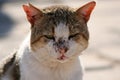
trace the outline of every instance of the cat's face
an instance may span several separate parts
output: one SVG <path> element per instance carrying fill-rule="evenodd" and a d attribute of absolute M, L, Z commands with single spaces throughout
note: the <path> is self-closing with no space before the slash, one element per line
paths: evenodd
<path fill-rule="evenodd" d="M 24 10 L 26 11 L 27 15 L 27 17 L 32 26 L 31 27 L 31 49 L 37 54 L 34 54 L 40 58 L 56 60 L 62 62 L 72 59 L 79 55 L 83 50 L 87 48 L 88 44 L 89 35 L 87 27 L 87 22 L 89 18 L 91 12 L 95 5 L 95 2 L 90 2 L 92 3 L 89 3 L 83 8 L 82 7 L 80 8 L 76 11 L 71 9 L 71 8 L 64 6 L 57 6 L 46 8 L 42 10 L 39 10 L 30 4 L 30 6 L 25 6 L 24 4 Z M 83 9 L 83 11 L 81 10 Z M 87 10 L 89 11 L 86 11 Z"/>

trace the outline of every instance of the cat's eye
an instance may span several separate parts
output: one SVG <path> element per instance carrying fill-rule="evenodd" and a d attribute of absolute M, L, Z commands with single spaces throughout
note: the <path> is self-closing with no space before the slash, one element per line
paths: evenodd
<path fill-rule="evenodd" d="M 75 33 L 77 34 L 73 34 L 69 36 L 69 39 L 73 38 L 79 35 L 79 33 Z"/>
<path fill-rule="evenodd" d="M 55 40 L 55 37 L 52 35 L 44 35 L 44 37 L 46 37 L 48 39 Z"/>

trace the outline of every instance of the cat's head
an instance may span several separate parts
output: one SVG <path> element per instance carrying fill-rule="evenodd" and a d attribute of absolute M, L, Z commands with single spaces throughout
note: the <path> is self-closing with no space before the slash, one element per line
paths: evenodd
<path fill-rule="evenodd" d="M 37 9 L 37 8 L 30 4 L 28 5 L 30 6 L 24 5 L 23 6 L 25 13 L 26 11 L 27 18 L 31 25 L 31 39 L 30 43 L 32 51 L 34 51 L 36 56 L 37 56 L 40 58 L 46 58 L 44 59 L 50 58 L 55 60 L 62 61 L 60 62 L 67 60 L 72 59 L 79 55 L 82 51 L 86 49 L 88 45 L 89 35 L 87 27 L 87 23 L 90 17 L 90 15 L 95 6 L 96 3 L 93 1 L 83 6 L 76 10 L 66 6 L 54 6 L 43 9 Z"/>

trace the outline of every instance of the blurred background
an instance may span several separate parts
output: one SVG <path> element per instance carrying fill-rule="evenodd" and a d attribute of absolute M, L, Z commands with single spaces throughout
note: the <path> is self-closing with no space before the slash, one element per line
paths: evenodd
<path fill-rule="evenodd" d="M 84 54 L 80 56 L 80 57 L 85 67 L 85 71 L 84 80 L 120 80 L 120 0 L 94 0 L 98 3 L 97 4 L 94 10 L 88 23 L 89 30 L 90 34 L 90 37 L 89 46 L 87 50 L 82 53 Z M 88 2 L 92 1 L 90 0 L 0 0 L 0 60 L 2 59 L 11 53 L 15 50 L 19 48 L 19 46 L 22 42 L 28 33 L 30 29 L 30 25 L 27 21 L 25 14 L 22 8 L 22 5 L 25 4 L 29 3 L 29 2 L 36 6 L 36 7 L 41 8 L 52 5 L 58 4 L 62 4 L 77 8 Z"/>

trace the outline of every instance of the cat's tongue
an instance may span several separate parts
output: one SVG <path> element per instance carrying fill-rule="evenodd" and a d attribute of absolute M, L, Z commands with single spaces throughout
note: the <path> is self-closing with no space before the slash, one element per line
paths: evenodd
<path fill-rule="evenodd" d="M 63 54 L 60 54 L 62 55 L 58 58 L 56 59 L 60 60 L 64 60 L 68 58 Z"/>

